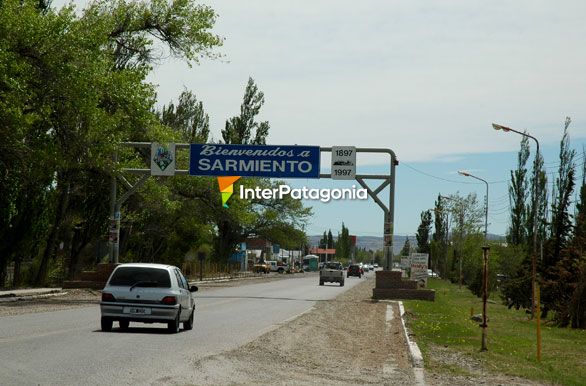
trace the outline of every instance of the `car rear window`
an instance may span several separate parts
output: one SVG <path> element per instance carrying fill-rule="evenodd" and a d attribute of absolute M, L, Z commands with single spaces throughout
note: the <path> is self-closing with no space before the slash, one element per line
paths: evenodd
<path fill-rule="evenodd" d="M 325 268 L 328 269 L 341 269 L 341 264 L 339 263 L 326 263 Z"/>
<path fill-rule="evenodd" d="M 132 286 L 139 282 L 150 282 L 149 285 L 151 287 L 170 288 L 171 284 L 168 270 L 163 269 L 143 267 L 119 267 L 114 273 L 110 280 L 109 284 L 113 286 Z"/>

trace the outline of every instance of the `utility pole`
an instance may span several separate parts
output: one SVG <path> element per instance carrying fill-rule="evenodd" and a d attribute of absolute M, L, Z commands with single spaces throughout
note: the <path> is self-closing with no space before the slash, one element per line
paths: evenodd
<path fill-rule="evenodd" d="M 482 289 L 483 293 L 482 297 L 483 301 L 482 322 L 480 326 L 482 328 L 481 351 L 487 351 L 487 313 L 488 284 L 488 260 L 490 247 L 487 246 L 482 247 L 483 251 L 483 278 Z"/>

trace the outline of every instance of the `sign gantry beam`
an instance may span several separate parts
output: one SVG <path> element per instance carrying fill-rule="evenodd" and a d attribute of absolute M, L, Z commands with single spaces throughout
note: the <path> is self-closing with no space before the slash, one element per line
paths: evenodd
<path fill-rule="evenodd" d="M 395 175 L 395 168 L 398 163 L 395 153 L 389 148 L 357 148 L 349 146 L 328 147 L 304 146 L 231 145 L 221 144 L 207 144 L 201 145 L 178 143 L 172 145 L 176 149 L 190 149 L 190 170 L 176 169 L 174 162 L 168 170 L 173 170 L 173 174 L 156 174 L 160 175 L 216 175 L 206 171 L 194 172 L 194 149 L 198 149 L 196 156 L 201 158 L 209 153 L 220 158 L 224 157 L 224 152 L 215 153 L 208 148 L 230 147 L 241 149 L 244 158 L 262 148 L 273 159 L 280 156 L 279 153 L 298 154 L 300 164 L 304 164 L 304 168 L 300 168 L 301 173 L 312 170 L 306 177 L 298 171 L 296 175 L 276 174 L 260 175 L 271 178 L 328 178 L 346 180 L 355 180 L 366 190 L 368 194 L 381 208 L 384 214 L 384 226 L 383 230 L 384 242 L 385 270 L 391 270 L 393 238 Z M 147 168 L 122 168 L 120 172 L 113 171 L 112 175 L 110 208 L 111 212 L 110 247 L 110 257 L 112 262 L 118 263 L 118 254 L 120 223 L 120 208 L 124 201 L 138 190 L 154 172 Z M 371 153 L 388 154 L 390 158 L 388 174 L 356 174 L 356 153 Z M 321 152 L 328 152 L 332 154 L 332 168 L 330 173 L 320 173 L 320 156 Z M 148 142 L 122 142 L 121 146 L 142 149 L 150 148 L 152 153 L 155 146 L 161 146 Z M 142 176 L 137 182 L 133 185 L 123 176 L 121 172 Z M 128 189 L 121 197 L 117 199 L 117 179 Z M 377 188 L 372 189 L 364 180 L 384 180 Z M 378 195 L 389 186 L 388 199 L 388 205 Z M 235 171 L 230 175 L 257 176 L 249 171 L 241 173 Z M 114 165 L 118 163 L 118 155 L 116 151 L 113 156 Z M 229 161 L 233 166 L 238 162 Z M 207 166 L 204 158 L 203 165 Z M 150 159 L 154 158 L 151 152 Z"/>

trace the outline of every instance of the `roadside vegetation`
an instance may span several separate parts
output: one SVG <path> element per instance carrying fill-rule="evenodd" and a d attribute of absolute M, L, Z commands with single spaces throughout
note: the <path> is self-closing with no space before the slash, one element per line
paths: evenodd
<path fill-rule="evenodd" d="M 583 385 L 586 378 L 586 330 L 556 327 L 553 319 L 542 320 L 542 358 L 539 363 L 536 359 L 536 321 L 530 319 L 530 315 L 523 310 L 510 309 L 499 301 L 497 296 L 488 305 L 488 351 L 480 353 L 481 341 L 481 329 L 478 322 L 470 320 L 471 309 L 475 314 L 481 312 L 482 306 L 481 300 L 466 289 L 458 289 L 458 285 L 439 279 L 428 279 L 428 287 L 436 290 L 436 302 L 404 301 L 409 327 L 424 356 L 426 368 L 433 372 L 466 375 L 470 372 L 468 363 L 479 361 L 482 369 L 490 372 L 526 378 L 552 384 L 575 385 Z M 448 365 L 438 359 L 445 350 L 462 354 L 461 363 L 454 359 Z"/>
<path fill-rule="evenodd" d="M 535 309 L 532 305 L 532 266 L 534 260 L 536 266 L 535 283 L 541 290 L 541 317 L 549 319 L 558 326 L 586 329 L 586 148 L 580 153 L 570 147 L 569 127 L 571 123 L 570 118 L 566 118 L 563 127 L 558 161 L 547 167 L 540 153 L 528 166 L 531 154 L 527 136 L 522 136 L 516 169 L 510 170 L 509 195 L 509 226 L 506 236 L 486 239 L 483 233 L 485 226 L 485 203 L 479 203 L 475 193 L 462 198 L 459 194 L 443 195 L 439 194 L 433 210 L 425 211 L 421 214 L 421 223 L 417 232 L 417 252 L 430 253 L 430 267 L 442 277 L 469 289 L 473 294 L 480 296 L 482 292 L 482 246 L 487 245 L 491 248 L 490 253 L 488 292 L 493 291 L 493 298 L 513 309 L 531 311 L 531 316 L 535 318 Z M 401 254 L 408 255 L 414 248 L 406 246 Z"/>
<path fill-rule="evenodd" d="M 265 101 L 264 95 L 252 78 L 247 80 L 239 115 L 228 117 L 220 139 L 210 138 L 209 117 L 194 91 L 186 90 L 174 101 L 157 101 L 156 86 L 146 79 L 158 64 L 171 57 L 193 65 L 220 57 L 223 38 L 213 32 L 217 16 L 213 9 L 190 0 L 152 0 L 93 0 L 81 11 L 71 4 L 60 9 L 52 8 L 50 0 L 6 0 L 0 2 L 0 193 L 0 287 L 57 284 L 107 259 L 111 181 L 126 167 L 144 168 L 149 157 L 145 152 L 121 146 L 122 141 L 151 142 L 254 144 L 268 144 L 270 123 L 256 119 Z M 176 176 L 151 179 L 121 207 L 120 260 L 179 264 L 203 251 L 209 264 L 226 264 L 235 252 L 235 246 L 252 234 L 266 238 L 286 249 L 298 249 L 305 241 L 303 226 L 312 212 L 295 199 L 243 201 L 233 196 L 229 210 L 223 209 L 217 183 L 214 178 Z M 269 188 L 279 183 L 266 179 L 245 179 L 237 183 Z M 177 168 L 187 169 L 188 157 L 177 157 Z M 138 176 L 122 174 L 131 185 L 136 183 Z M 118 185 L 117 197 L 127 192 L 122 180 Z M 115 151 L 119 162 L 112 162 Z"/>

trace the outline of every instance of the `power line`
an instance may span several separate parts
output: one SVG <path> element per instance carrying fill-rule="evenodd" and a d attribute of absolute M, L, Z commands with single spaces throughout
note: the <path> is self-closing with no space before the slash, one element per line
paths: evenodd
<path fill-rule="evenodd" d="M 443 181 L 452 183 L 465 184 L 477 184 L 472 182 L 459 181 L 442 178 L 420 170 L 416 168 L 411 166 L 403 161 L 401 163 L 402 166 L 405 166 L 414 171 L 432 178 Z"/>
<path fill-rule="evenodd" d="M 402 161 L 400 165 L 405 166 L 414 171 L 432 178 L 443 181 L 447 182 L 460 184 L 475 185 L 480 185 L 483 183 L 472 182 L 468 182 L 456 180 L 447 179 L 445 178 L 436 176 L 418 169 Z M 508 182 L 508 180 L 504 180 L 500 181 L 488 181 L 488 184 L 494 184 Z"/>

